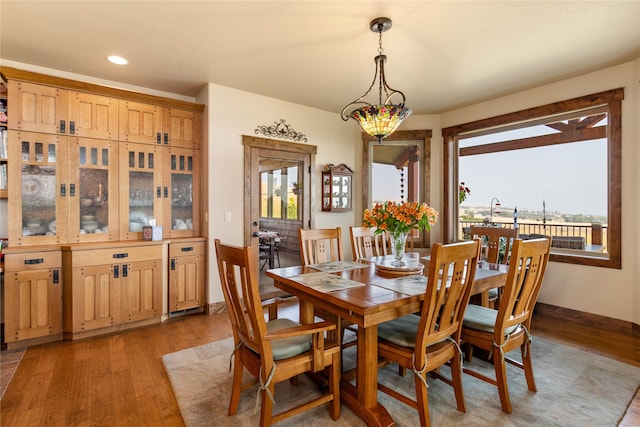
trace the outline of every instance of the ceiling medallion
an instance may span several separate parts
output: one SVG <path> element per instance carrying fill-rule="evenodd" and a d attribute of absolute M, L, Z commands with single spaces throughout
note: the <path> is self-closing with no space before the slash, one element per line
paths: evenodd
<path fill-rule="evenodd" d="M 283 118 L 278 122 L 274 122 L 274 125 L 268 126 L 263 125 L 259 125 L 255 130 L 255 134 L 260 134 L 271 137 L 275 137 L 292 140 L 300 142 L 308 142 L 305 135 L 294 130 L 287 124 Z"/>

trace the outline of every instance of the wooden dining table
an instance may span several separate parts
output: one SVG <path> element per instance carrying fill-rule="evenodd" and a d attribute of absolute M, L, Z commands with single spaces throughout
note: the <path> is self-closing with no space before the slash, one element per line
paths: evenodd
<path fill-rule="evenodd" d="M 395 424 L 387 410 L 377 401 L 378 363 L 378 324 L 420 311 L 425 293 L 404 293 L 384 287 L 380 283 L 389 277 L 378 272 L 375 265 L 383 258 L 359 261 L 364 267 L 329 273 L 361 285 L 331 290 L 306 285 L 299 276 L 319 271 L 309 266 L 296 266 L 267 270 L 266 275 L 274 280 L 275 286 L 299 298 L 300 304 L 300 322 L 304 324 L 314 322 L 314 307 L 317 307 L 347 322 L 358 326 L 355 385 L 343 376 L 341 383 L 341 399 L 347 406 L 370 426 L 391 426 Z M 506 280 L 508 265 L 479 262 L 471 294 L 479 294 L 489 289 L 503 287 Z M 426 264 L 423 272 L 428 273 L 429 258 L 420 258 L 419 262 Z"/>

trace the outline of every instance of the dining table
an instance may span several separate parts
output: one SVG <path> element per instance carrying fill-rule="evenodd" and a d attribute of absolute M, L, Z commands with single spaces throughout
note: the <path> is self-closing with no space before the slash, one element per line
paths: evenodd
<path fill-rule="evenodd" d="M 306 324 L 314 322 L 314 306 L 358 327 L 355 384 L 344 374 L 340 384 L 342 402 L 370 426 L 394 426 L 394 421 L 384 406 L 379 403 L 377 397 L 378 367 L 378 325 L 383 323 L 421 310 L 427 284 L 425 278 L 420 279 L 419 275 L 389 275 L 387 269 L 378 269 L 376 265 L 388 265 L 390 260 L 388 256 L 350 262 L 339 262 L 287 267 L 267 270 L 266 275 L 274 280 L 274 286 L 298 298 L 300 303 L 300 323 Z M 508 269 L 507 265 L 479 261 L 471 294 L 479 294 L 489 289 L 504 286 Z M 416 261 L 424 264 L 424 274 L 428 272 L 429 257 L 416 257 Z M 418 285 L 422 279 L 422 289 Z"/>

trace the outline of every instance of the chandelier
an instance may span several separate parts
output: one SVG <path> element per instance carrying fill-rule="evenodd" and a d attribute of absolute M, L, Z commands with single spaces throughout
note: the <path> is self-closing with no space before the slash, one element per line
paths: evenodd
<path fill-rule="evenodd" d="M 366 133 L 377 138 L 379 142 L 396 130 L 403 120 L 411 114 L 411 109 L 405 106 L 405 96 L 401 91 L 393 89 L 387 84 L 384 71 L 384 64 L 387 57 L 383 54 L 382 41 L 382 33 L 391 28 L 392 23 L 390 19 L 385 17 L 381 17 L 370 21 L 370 30 L 379 33 L 379 43 L 378 54 L 375 58 L 376 68 L 373 81 L 367 91 L 361 96 L 343 108 L 341 115 L 343 120 L 346 121 L 351 118 L 358 122 Z M 364 100 L 375 84 L 378 79 L 378 103 L 374 105 Z M 400 104 L 393 104 L 390 99 L 397 94 L 402 98 Z M 355 109 L 348 113 L 347 109 L 360 104 L 364 106 Z M 383 103 L 383 92 L 385 97 Z"/>

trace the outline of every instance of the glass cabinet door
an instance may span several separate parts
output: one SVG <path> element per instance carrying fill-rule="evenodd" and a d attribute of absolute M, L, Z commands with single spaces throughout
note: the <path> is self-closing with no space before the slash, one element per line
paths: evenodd
<path fill-rule="evenodd" d="M 62 136 L 25 132 L 10 132 L 9 137 L 9 156 L 12 160 L 9 164 L 12 176 L 21 176 L 18 188 L 13 187 L 9 197 L 9 233 L 11 241 L 19 245 L 61 244 L 66 241 L 68 199 L 74 190 L 67 182 L 67 138 Z"/>
<path fill-rule="evenodd" d="M 95 139 L 75 138 L 70 140 L 69 181 L 76 187 L 75 196 L 70 198 L 69 237 L 72 241 L 95 241 L 118 240 L 118 227 L 117 170 L 114 166 L 117 162 L 117 144 L 109 141 Z"/>
<path fill-rule="evenodd" d="M 198 150 L 169 147 L 165 149 L 164 174 L 164 184 L 163 191 L 168 188 L 169 196 L 165 202 L 163 230 L 165 237 L 193 236 L 198 235 L 199 217 L 199 198 L 193 196 L 199 194 L 199 181 L 193 178 L 199 176 L 199 159 Z"/>
<path fill-rule="evenodd" d="M 161 180 L 162 166 L 162 159 L 159 154 L 162 147 L 158 147 L 142 144 L 121 144 L 119 149 L 120 163 L 119 175 L 120 205 L 120 240 L 142 240 L 143 226 L 150 225 L 150 220 L 155 220 L 156 225 L 162 225 L 162 201 L 164 196 L 168 197 L 168 189 L 163 189 Z"/>

